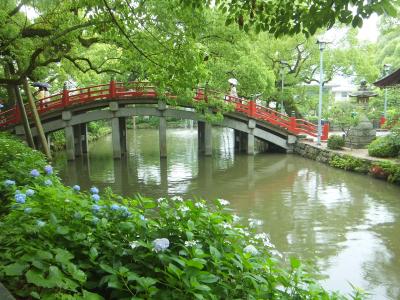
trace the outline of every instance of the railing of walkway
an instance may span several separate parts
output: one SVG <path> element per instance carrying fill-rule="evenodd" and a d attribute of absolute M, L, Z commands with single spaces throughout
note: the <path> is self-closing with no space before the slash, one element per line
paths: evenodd
<path fill-rule="evenodd" d="M 55 94 L 35 102 L 39 114 L 44 114 L 54 110 L 67 108 L 99 100 L 109 99 L 138 98 L 157 98 L 156 88 L 148 82 L 121 82 L 111 81 L 110 83 L 71 90 L 64 89 L 61 93 Z M 255 103 L 255 101 L 242 98 L 229 96 L 217 91 L 207 91 L 206 95 L 204 89 L 197 89 L 194 98 L 197 101 L 207 101 L 209 97 L 215 99 L 220 99 L 226 102 L 234 104 L 236 112 L 247 115 L 248 117 L 263 121 L 286 130 L 294 135 L 305 134 L 315 137 L 317 136 L 317 126 L 303 119 L 296 119 L 295 116 L 288 116 L 280 113 L 270 108 Z M 0 129 L 16 125 L 21 122 L 21 115 L 18 106 L 13 107 L 13 108 L 0 112 Z M 325 140 L 328 138 L 329 124 L 324 124 L 321 140 Z M 29 118 L 31 115 L 29 106 L 25 103 L 25 109 Z"/>

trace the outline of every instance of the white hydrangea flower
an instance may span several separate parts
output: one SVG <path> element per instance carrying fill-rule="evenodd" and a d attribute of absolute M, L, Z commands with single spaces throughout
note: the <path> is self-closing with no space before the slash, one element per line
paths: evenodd
<path fill-rule="evenodd" d="M 159 239 L 155 239 L 153 242 L 153 246 L 154 246 L 153 250 L 156 252 L 161 252 L 165 250 L 169 247 L 170 243 L 168 239 L 166 238 L 161 238 Z"/>
<path fill-rule="evenodd" d="M 200 202 L 196 202 L 194 205 L 198 208 L 205 208 L 205 205 L 204 204 Z"/>
<path fill-rule="evenodd" d="M 186 212 L 190 210 L 189 207 L 185 206 L 187 205 L 183 205 L 178 208 L 181 212 L 185 213 L 183 212 Z"/>
<path fill-rule="evenodd" d="M 199 241 L 198 240 L 195 240 L 191 241 L 185 241 L 184 244 L 186 247 L 193 247 L 198 245 Z"/>
<path fill-rule="evenodd" d="M 235 222 L 235 223 L 240 221 L 241 218 L 237 215 L 235 213 L 233 216 L 233 222 Z"/>
<path fill-rule="evenodd" d="M 223 199 L 217 199 L 219 203 L 223 206 L 226 206 L 230 204 L 231 203 L 227 200 Z"/>
<path fill-rule="evenodd" d="M 277 256 L 281 258 L 284 256 L 278 251 L 276 250 L 271 250 L 270 253 L 275 256 Z"/>
<path fill-rule="evenodd" d="M 224 223 L 226 222 L 222 223 L 222 227 L 225 229 L 232 229 L 232 225 L 228 223 Z"/>
<path fill-rule="evenodd" d="M 253 245 L 249 245 L 247 246 L 242 250 L 246 253 L 248 253 L 252 255 L 258 255 L 259 253 L 259 252 Z"/>
<path fill-rule="evenodd" d="M 181 202 L 183 202 L 183 198 L 180 196 L 174 196 L 170 198 L 172 199 L 170 200 Z"/>
<path fill-rule="evenodd" d="M 253 228 L 257 226 L 261 226 L 263 223 L 263 221 L 258 219 L 249 218 L 248 221 L 249 221 L 249 225 L 252 229 Z"/>
<path fill-rule="evenodd" d="M 129 246 L 133 249 L 134 249 L 140 246 L 139 242 L 137 241 L 133 241 L 129 243 Z"/>
<path fill-rule="evenodd" d="M 166 198 L 160 197 L 162 198 L 158 198 L 157 201 L 159 203 L 160 203 L 166 200 Z"/>

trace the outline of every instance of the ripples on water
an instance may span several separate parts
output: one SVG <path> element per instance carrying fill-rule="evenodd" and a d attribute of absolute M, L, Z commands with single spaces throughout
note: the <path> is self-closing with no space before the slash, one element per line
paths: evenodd
<path fill-rule="evenodd" d="M 66 184 L 71 185 L 77 183 L 87 189 L 94 185 L 103 188 L 110 185 L 115 192 L 127 195 L 140 194 L 156 197 L 179 194 L 188 197 L 201 197 L 207 199 L 222 198 L 230 200 L 234 209 L 243 217 L 264 220 L 261 231 L 269 232 L 272 240 L 279 250 L 287 255 L 296 255 L 317 265 L 328 278 L 321 281 L 328 289 L 350 292 L 348 281 L 373 293 L 372 299 L 400 299 L 400 285 L 400 188 L 368 177 L 335 169 L 294 155 L 276 154 L 261 154 L 254 156 L 238 155 L 233 152 L 233 131 L 225 129 L 214 130 L 214 157 L 198 157 L 197 152 L 197 130 L 168 130 L 168 159 L 160 161 L 158 151 L 158 132 L 154 130 L 129 131 L 129 156 L 118 161 L 112 158 L 111 137 L 106 137 L 90 146 L 89 159 L 81 159 L 67 163 L 63 155 L 57 158 L 56 163 L 61 171 L 61 176 Z"/>

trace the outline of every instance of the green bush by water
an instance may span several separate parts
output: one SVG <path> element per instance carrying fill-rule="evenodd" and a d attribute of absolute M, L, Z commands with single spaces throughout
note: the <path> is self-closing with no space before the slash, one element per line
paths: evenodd
<path fill-rule="evenodd" d="M 26 156 L 13 162 L 14 166 L 1 173 L 2 198 L 10 210 L 0 221 L 0 281 L 19 299 L 225 299 L 345 299 L 336 293 L 330 294 L 324 290 L 315 282 L 314 277 L 301 262 L 292 258 L 286 268 L 266 234 L 257 233 L 257 220 L 248 220 L 245 225 L 230 211 L 227 200 L 219 199 L 210 204 L 202 200 L 184 200 L 180 197 L 162 198 L 155 200 L 143 197 L 127 198 L 115 195 L 109 188 L 102 192 L 94 187 L 88 192 L 80 191 L 79 186 L 67 187 L 61 184 L 50 166 L 46 166 L 43 156 L 4 135 L 0 135 L 1 144 L 12 143 L 3 154 L 22 152 Z M 351 298 L 360 299 L 362 294 L 356 290 Z M 29 159 L 29 155 L 34 155 L 36 159 Z"/>
<path fill-rule="evenodd" d="M 342 149 L 343 146 L 344 148 L 345 142 L 343 138 L 343 137 L 337 135 L 333 135 L 329 137 L 327 144 L 328 148 L 331 149 L 335 150 Z"/>
<path fill-rule="evenodd" d="M 370 143 L 368 147 L 368 153 L 370 156 L 377 157 L 394 157 L 398 155 L 400 149 L 399 148 L 396 144 L 395 140 L 392 135 L 387 135 L 389 136 L 380 137 Z"/>

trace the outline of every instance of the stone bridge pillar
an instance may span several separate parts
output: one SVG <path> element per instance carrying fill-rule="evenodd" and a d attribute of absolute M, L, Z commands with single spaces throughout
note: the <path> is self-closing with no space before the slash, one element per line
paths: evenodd
<path fill-rule="evenodd" d="M 255 143 L 254 130 L 256 126 L 256 124 L 255 120 L 251 119 L 248 122 L 249 134 L 248 132 L 247 141 L 247 154 L 250 155 L 254 155 L 255 153 Z"/>
<path fill-rule="evenodd" d="M 166 109 L 166 103 L 162 101 L 158 101 L 158 110 L 160 111 L 159 124 L 159 148 L 160 158 L 166 158 L 167 156 L 167 123 L 166 118 L 164 115 L 164 113 Z"/>
<path fill-rule="evenodd" d="M 73 126 L 70 123 L 71 118 L 72 120 L 72 115 L 71 111 L 63 111 L 62 114 L 62 119 L 65 123 L 65 129 L 64 127 L 67 158 L 69 160 L 75 160 L 75 152 L 76 154 L 75 147 L 75 139 Z"/>
<path fill-rule="evenodd" d="M 198 124 L 198 145 L 199 153 L 203 154 L 207 156 L 211 156 L 212 154 L 212 125 L 209 123 L 203 121 L 199 121 Z"/>
<path fill-rule="evenodd" d="M 121 158 L 122 154 L 126 153 L 127 146 L 126 137 L 127 139 L 126 130 L 126 119 L 123 117 L 118 117 L 117 114 L 119 107 L 117 102 L 111 102 L 109 105 L 111 111 L 113 115 L 111 119 L 112 134 L 113 154 L 113 158 Z"/>

